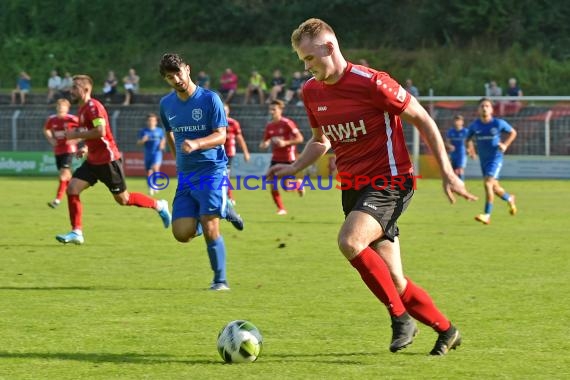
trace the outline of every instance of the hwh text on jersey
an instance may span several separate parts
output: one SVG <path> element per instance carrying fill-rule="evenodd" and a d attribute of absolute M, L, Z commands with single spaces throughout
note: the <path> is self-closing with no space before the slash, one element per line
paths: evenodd
<path fill-rule="evenodd" d="M 321 128 L 323 133 L 329 140 L 333 141 L 352 142 L 356 141 L 358 135 L 366 135 L 367 133 L 365 125 L 362 119 L 356 123 L 352 121 L 344 124 L 334 124 L 323 126 Z"/>

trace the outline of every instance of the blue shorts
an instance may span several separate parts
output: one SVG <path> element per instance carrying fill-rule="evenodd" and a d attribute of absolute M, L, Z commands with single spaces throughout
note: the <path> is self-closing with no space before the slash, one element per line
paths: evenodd
<path fill-rule="evenodd" d="M 481 167 L 483 176 L 486 177 L 491 177 L 497 179 L 499 178 L 499 174 L 503 164 L 502 159 L 501 161 L 497 161 L 481 162 Z"/>
<path fill-rule="evenodd" d="M 460 155 L 456 155 L 452 154 L 450 156 L 451 164 L 453 169 L 464 168 L 466 167 L 467 161 L 467 156 L 464 154 Z"/>
<path fill-rule="evenodd" d="M 144 162 L 145 168 L 146 171 L 150 170 L 153 166 L 162 164 L 163 156 L 162 151 L 160 151 L 154 154 L 145 154 Z"/>
<path fill-rule="evenodd" d="M 218 175 L 212 182 L 204 183 L 198 183 L 191 185 L 179 183 L 172 205 L 172 220 L 185 217 L 190 217 L 199 219 L 201 215 L 217 215 L 222 218 L 226 218 L 227 206 L 227 188 L 222 181 L 223 177 L 227 182 L 227 176 L 225 170 L 223 174 Z"/>

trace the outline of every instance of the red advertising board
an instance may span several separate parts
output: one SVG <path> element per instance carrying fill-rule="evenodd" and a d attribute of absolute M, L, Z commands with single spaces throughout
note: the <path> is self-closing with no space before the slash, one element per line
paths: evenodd
<path fill-rule="evenodd" d="M 123 152 L 123 163 L 124 171 L 126 176 L 135 176 L 146 177 L 146 171 L 144 167 L 144 153 L 140 152 Z M 163 161 L 161 166 L 160 171 L 168 175 L 169 177 L 174 178 L 176 175 L 176 164 L 174 159 L 171 153 L 164 153 Z"/>

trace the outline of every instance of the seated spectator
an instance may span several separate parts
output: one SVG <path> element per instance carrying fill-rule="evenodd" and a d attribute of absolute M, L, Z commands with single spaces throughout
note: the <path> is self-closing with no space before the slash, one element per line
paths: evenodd
<path fill-rule="evenodd" d="M 62 78 L 58 74 L 57 70 L 51 70 L 47 85 L 48 86 L 47 101 L 48 104 L 54 102 L 60 97 L 60 93 L 62 81 Z"/>
<path fill-rule="evenodd" d="M 237 90 L 238 84 L 238 76 L 233 72 L 231 68 L 226 68 L 225 72 L 221 75 L 220 80 L 220 84 L 219 91 L 224 97 L 224 102 L 229 104 L 231 101 L 234 95 Z"/>
<path fill-rule="evenodd" d="M 406 83 L 405 88 L 408 92 L 416 98 L 418 98 L 420 94 L 419 95 L 419 90 L 413 84 L 413 83 L 412 79 L 407 79 L 405 83 Z"/>
<path fill-rule="evenodd" d="M 140 77 L 136 73 L 135 68 L 129 68 L 128 75 L 123 78 L 124 87 L 125 91 L 125 99 L 122 105 L 126 106 L 131 104 L 134 96 L 138 91 L 139 87 Z"/>
<path fill-rule="evenodd" d="M 210 89 L 210 78 L 208 74 L 204 71 L 200 71 L 196 79 L 196 84 L 201 87 L 206 89 Z"/>
<path fill-rule="evenodd" d="M 71 89 L 73 82 L 73 80 L 70 72 L 66 71 L 62 79 L 61 84 L 61 96 L 66 99 L 69 100 L 71 99 L 70 92 L 71 94 Z"/>
<path fill-rule="evenodd" d="M 296 97 L 299 102 L 302 98 L 302 85 L 305 83 L 300 71 L 295 71 L 293 75 L 289 85 L 285 93 L 285 103 L 289 103 Z"/>
<path fill-rule="evenodd" d="M 12 105 L 16 104 L 16 95 L 19 95 L 20 101 L 22 105 L 26 103 L 26 96 L 31 90 L 31 78 L 25 71 L 20 72 L 16 87 L 11 93 L 11 103 Z"/>
<path fill-rule="evenodd" d="M 257 93 L 259 97 L 259 103 L 264 105 L 265 93 L 267 87 L 265 81 L 263 77 L 257 70 L 253 70 L 249 79 L 248 88 L 247 86 L 244 102 L 244 104 L 248 104 L 253 93 Z"/>
<path fill-rule="evenodd" d="M 488 89 L 486 96 L 491 97 L 497 97 L 502 96 L 502 88 L 498 86 L 496 81 L 495 80 L 491 80 L 489 84 Z"/>
<path fill-rule="evenodd" d="M 504 115 L 506 112 L 511 114 L 515 114 L 519 112 L 522 107 L 522 103 L 518 100 L 508 100 L 500 103 L 500 115 Z M 514 78 L 510 78 L 508 82 L 508 86 L 506 92 L 506 96 L 513 97 L 522 97 L 523 93 L 521 89 L 517 84 L 517 80 Z"/>
<path fill-rule="evenodd" d="M 103 87 L 103 95 L 105 99 L 105 102 L 110 103 L 117 92 L 118 81 L 114 72 L 115 71 L 109 71 Z"/>
<path fill-rule="evenodd" d="M 270 84 L 271 87 L 269 97 L 266 103 L 276 100 L 283 95 L 284 90 L 286 82 L 282 75 L 281 70 L 275 69 Z"/>

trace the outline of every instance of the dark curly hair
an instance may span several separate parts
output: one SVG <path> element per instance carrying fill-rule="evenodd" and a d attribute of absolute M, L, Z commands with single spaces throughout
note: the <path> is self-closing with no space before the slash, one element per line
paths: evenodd
<path fill-rule="evenodd" d="M 172 53 L 167 53 L 162 56 L 159 66 L 160 73 L 163 77 L 169 72 L 178 72 L 183 66 L 187 64 L 183 58 L 180 55 Z"/>

